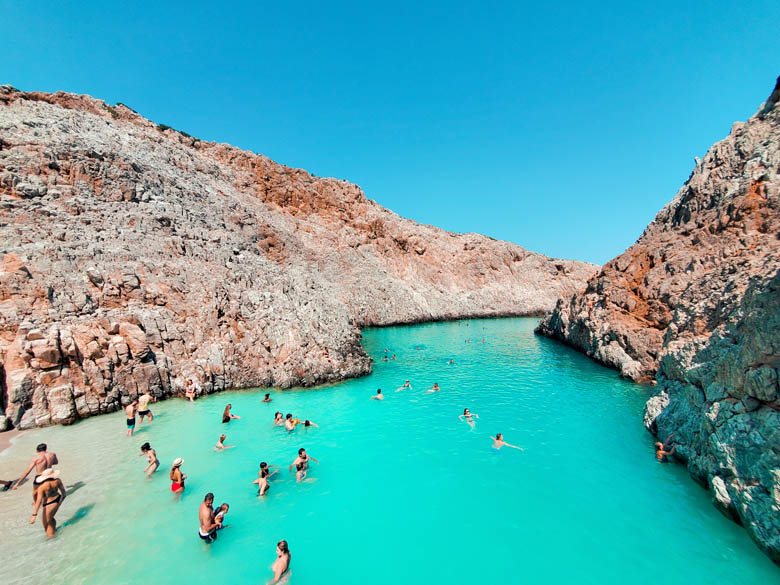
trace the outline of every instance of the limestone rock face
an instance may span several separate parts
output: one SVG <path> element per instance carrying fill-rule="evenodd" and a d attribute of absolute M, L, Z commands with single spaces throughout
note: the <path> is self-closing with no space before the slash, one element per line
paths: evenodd
<path fill-rule="evenodd" d="M 406 220 L 367 199 L 357 186 L 341 180 L 320 178 L 227 145 L 204 142 L 154 124 L 123 105 L 111 106 L 87 96 L 20 92 L 3 85 L 0 89 L 0 403 L 1 424 L 25 428 L 69 421 L 117 409 L 146 389 L 160 398 L 181 393 L 187 377 L 196 378 L 204 392 L 240 387 L 309 385 L 369 373 L 372 363 L 360 346 L 360 326 L 470 317 L 540 314 L 554 306 L 556 298 L 582 288 L 596 266 L 544 257 L 514 245 L 474 234 L 455 234 Z"/>
<path fill-rule="evenodd" d="M 780 409 L 778 375 L 780 364 L 780 111 L 780 78 L 774 92 L 749 121 L 735 124 L 727 138 L 713 146 L 672 201 L 657 216 L 633 246 L 603 267 L 588 283 L 586 290 L 561 299 L 536 330 L 562 340 L 635 380 L 656 380 L 659 392 L 648 401 L 644 419 L 647 429 L 663 438 L 674 431 L 678 443 L 676 455 L 686 463 L 692 475 L 711 490 L 715 504 L 729 516 L 743 523 L 759 545 L 780 564 Z"/>

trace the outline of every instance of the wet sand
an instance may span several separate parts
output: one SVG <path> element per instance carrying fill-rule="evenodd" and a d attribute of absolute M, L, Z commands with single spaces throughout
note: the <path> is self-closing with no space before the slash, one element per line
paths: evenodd
<path fill-rule="evenodd" d="M 17 436 L 19 435 L 20 431 L 15 429 L 9 431 L 0 433 L 0 454 L 4 452 L 11 445 L 11 441 Z"/>

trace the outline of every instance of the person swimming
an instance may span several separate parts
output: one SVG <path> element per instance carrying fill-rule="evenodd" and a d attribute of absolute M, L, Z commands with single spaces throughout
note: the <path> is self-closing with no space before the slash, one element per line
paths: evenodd
<path fill-rule="evenodd" d="M 224 450 L 232 448 L 236 447 L 235 446 L 227 445 L 223 444 L 226 439 L 226 434 L 221 434 L 217 443 L 215 446 L 215 450 Z"/>
<path fill-rule="evenodd" d="M 519 450 L 524 450 L 523 448 L 515 446 L 505 442 L 501 433 L 497 433 L 496 437 L 491 437 L 494 442 L 492 448 L 496 451 L 498 451 L 504 446 L 512 448 Z"/>
<path fill-rule="evenodd" d="M 286 540 L 280 540 L 277 545 L 276 550 L 277 557 L 271 567 L 274 577 L 266 585 L 272 585 L 277 583 L 288 573 L 291 561 L 291 555 L 288 544 Z"/>
<path fill-rule="evenodd" d="M 279 472 L 277 466 L 273 465 L 269 465 L 265 462 L 260 462 L 260 470 L 258 473 L 259 476 L 253 483 L 258 485 L 258 496 L 262 496 L 266 494 L 270 488 L 269 478 Z M 271 468 L 275 468 L 272 472 Z"/>
<path fill-rule="evenodd" d="M 409 380 L 407 379 L 403 385 L 396 390 L 396 392 L 398 392 L 407 389 L 412 389 L 412 387 Z"/>
<path fill-rule="evenodd" d="M 433 393 L 441 391 L 441 389 L 438 384 L 439 383 L 434 383 L 434 385 L 425 392 L 428 393 Z"/>
<path fill-rule="evenodd" d="M 377 389 L 377 391 L 376 395 L 370 397 L 370 399 L 375 400 L 383 400 L 384 398 L 381 389 Z"/>
<path fill-rule="evenodd" d="M 276 426 L 282 426 L 286 423 L 285 422 L 284 416 L 282 412 L 276 411 L 275 416 L 273 424 Z"/>
<path fill-rule="evenodd" d="M 671 450 L 667 451 L 668 448 L 671 442 L 674 437 L 674 433 L 671 433 L 664 443 L 658 442 L 655 443 L 656 454 L 656 458 L 658 462 L 666 463 L 669 462 L 668 456 L 670 456 L 674 454 L 676 450 L 676 445 L 672 446 Z"/>
<path fill-rule="evenodd" d="M 181 466 L 183 463 L 183 458 L 178 458 L 173 461 L 171 471 L 170 469 L 169 477 L 172 483 L 171 486 L 171 491 L 175 494 L 181 494 L 185 488 L 184 481 L 186 480 L 187 476 L 181 472 Z"/>
<path fill-rule="evenodd" d="M 270 397 L 270 393 L 266 393 L 264 399 L 260 402 L 272 402 L 272 400 Z"/>
<path fill-rule="evenodd" d="M 234 419 L 239 419 L 242 417 L 232 414 L 231 411 L 232 406 L 229 402 L 225 408 L 223 412 L 222 419 L 222 423 L 227 423 Z"/>
<path fill-rule="evenodd" d="M 478 420 L 479 415 L 475 413 L 472 414 L 468 408 L 465 408 L 463 414 L 459 415 L 459 420 L 465 420 L 471 427 L 473 430 L 475 423 L 472 417 L 476 417 Z"/>
<path fill-rule="evenodd" d="M 139 457 L 140 456 L 146 455 L 148 464 L 143 470 L 146 474 L 146 478 L 150 478 L 152 473 L 154 473 L 159 467 L 159 461 L 157 457 L 154 449 L 152 449 L 149 442 L 145 442 L 141 447 L 141 453 L 139 453 Z"/>
<path fill-rule="evenodd" d="M 288 413 L 285 418 L 284 424 L 286 429 L 289 431 L 293 431 L 297 425 L 301 423 L 300 419 L 294 418 L 292 414 Z"/>

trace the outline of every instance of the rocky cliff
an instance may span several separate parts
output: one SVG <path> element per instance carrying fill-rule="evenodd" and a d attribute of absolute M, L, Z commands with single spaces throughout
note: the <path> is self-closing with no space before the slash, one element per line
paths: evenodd
<path fill-rule="evenodd" d="M 778 369 L 780 365 L 780 131 L 780 78 L 774 92 L 749 121 L 735 124 L 729 136 L 712 147 L 671 202 L 657 216 L 633 246 L 603 267 L 588 283 L 586 290 L 561 300 L 537 327 L 539 332 L 562 340 L 635 380 L 656 380 L 659 392 L 648 403 L 644 421 L 648 429 L 664 437 L 674 431 L 678 442 L 677 453 L 697 480 L 709 487 L 719 508 L 745 525 L 758 544 L 780 563 L 780 419 L 778 395 Z"/>
<path fill-rule="evenodd" d="M 84 95 L 23 93 L 5 85 L 0 90 L 0 403 L 5 416 L 0 423 L 24 428 L 60 423 L 116 409 L 145 389 L 160 397 L 181 393 L 186 377 L 197 378 L 205 393 L 231 387 L 308 385 L 368 373 L 372 363 L 361 348 L 359 327 L 478 316 L 530 315 L 551 309 L 558 297 L 581 287 L 597 268 L 588 264 L 547 258 L 508 243 L 473 234 L 458 235 L 403 219 L 366 198 L 359 187 L 344 181 L 317 177 L 227 145 L 205 142 L 147 120 L 123 105 L 112 106 Z"/>

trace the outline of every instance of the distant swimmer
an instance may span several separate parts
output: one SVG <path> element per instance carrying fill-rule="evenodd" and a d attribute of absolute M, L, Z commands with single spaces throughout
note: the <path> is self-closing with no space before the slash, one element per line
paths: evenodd
<path fill-rule="evenodd" d="M 235 419 L 240 419 L 241 417 L 231 413 L 232 404 L 228 403 L 223 412 L 222 418 L 222 422 L 227 424 L 230 420 Z"/>
<path fill-rule="evenodd" d="M 475 413 L 472 414 L 468 408 L 465 408 L 463 414 L 459 415 L 459 420 L 465 420 L 471 427 L 473 430 L 475 423 L 472 417 L 479 418 L 479 415 Z"/>
<path fill-rule="evenodd" d="M 215 450 L 224 450 L 228 449 L 233 448 L 236 446 L 234 445 L 225 445 L 224 442 L 226 440 L 226 436 L 225 434 L 221 434 L 218 441 L 215 446 Z"/>
<path fill-rule="evenodd" d="M 376 395 L 369 397 L 373 400 L 383 400 L 384 398 L 381 389 L 377 389 L 377 391 Z"/>
<path fill-rule="evenodd" d="M 272 585 L 280 582 L 281 579 L 288 573 L 291 561 L 291 554 L 286 540 L 282 540 L 277 543 L 276 551 L 277 557 L 271 567 L 274 577 L 266 585 Z"/>
<path fill-rule="evenodd" d="M 273 424 L 276 426 L 282 426 L 286 423 L 285 422 L 284 416 L 282 412 L 276 411 L 275 416 Z"/>
<path fill-rule="evenodd" d="M 229 509 L 229 504 L 223 502 L 216 511 L 214 518 L 217 530 L 221 529 L 225 527 L 224 522 L 224 516 L 228 513 Z"/>
<path fill-rule="evenodd" d="M 504 446 L 520 450 L 524 450 L 523 448 L 515 446 L 505 442 L 501 433 L 497 433 L 496 437 L 491 437 L 494 442 L 492 448 L 497 451 Z"/>
<path fill-rule="evenodd" d="M 665 463 L 669 461 L 667 457 L 674 454 L 676 449 L 676 445 L 672 446 L 671 450 L 667 450 L 672 441 L 674 437 L 674 433 L 671 433 L 664 443 L 659 442 L 655 442 L 656 456 L 657 461 Z"/>
<path fill-rule="evenodd" d="M 428 393 L 433 393 L 441 391 L 441 389 L 438 384 L 439 383 L 434 383 L 434 385 L 425 392 Z"/>
<path fill-rule="evenodd" d="M 276 465 L 269 465 L 265 462 L 261 462 L 260 467 L 259 476 L 253 483 L 258 485 L 258 495 L 262 496 L 266 494 L 270 488 L 269 479 L 279 471 Z M 271 471 L 272 467 L 274 471 Z"/>
<path fill-rule="evenodd" d="M 297 425 L 301 423 L 300 419 L 294 418 L 292 414 L 288 413 L 285 418 L 284 424 L 286 429 L 289 431 L 293 431 Z"/>
<path fill-rule="evenodd" d="M 383 362 L 388 362 L 389 360 L 390 359 L 386 356 L 385 355 L 382 359 Z"/>
<path fill-rule="evenodd" d="M 213 508 L 214 494 L 209 492 L 205 497 L 199 508 L 199 537 L 208 544 L 214 542 L 217 538 L 217 523 L 215 520 L 215 514 Z"/>
<path fill-rule="evenodd" d="M 465 343 L 469 344 L 472 343 L 469 337 L 465 342 Z"/>
<path fill-rule="evenodd" d="M 313 421 L 309 420 L 304 420 L 301 424 L 305 427 L 309 427 L 311 426 L 319 428 L 319 425 Z"/>
<path fill-rule="evenodd" d="M 270 397 L 270 393 L 266 393 L 264 399 L 260 402 L 266 402 L 264 403 L 272 402 L 272 400 Z"/>
<path fill-rule="evenodd" d="M 58 479 L 59 471 L 48 467 L 35 481 L 38 485 L 34 506 L 33 513 L 30 520 L 30 524 L 34 524 L 40 510 L 42 524 L 48 538 L 50 539 L 54 538 L 57 527 L 55 516 L 60 506 L 64 500 L 67 494 L 62 481 Z"/>
<path fill-rule="evenodd" d="M 37 470 L 33 480 L 32 489 L 33 504 L 36 498 L 36 493 L 38 486 L 35 481 L 45 470 L 50 468 L 54 465 L 58 464 L 58 459 L 56 453 L 48 452 L 46 443 L 42 443 L 36 446 L 37 455 L 32 459 L 27 468 L 22 475 L 13 485 L 12 489 L 16 490 L 21 482 L 26 478 L 33 469 Z"/>
<path fill-rule="evenodd" d="M 485 344 L 483 343 L 485 343 L 485 338 L 482 338 L 480 342 L 481 343 Z"/>
<path fill-rule="evenodd" d="M 138 398 L 138 410 L 139 422 L 143 424 L 144 417 L 147 415 L 150 423 L 153 419 L 153 415 L 149 409 L 149 403 L 155 401 L 155 400 L 148 390 Z"/>
<path fill-rule="evenodd" d="M 448 362 L 448 365 L 454 365 L 455 363 L 454 359 L 450 359 Z"/>
<path fill-rule="evenodd" d="M 136 422 L 135 416 L 137 411 L 137 407 L 138 401 L 134 400 L 125 407 L 127 431 L 126 433 L 128 437 L 133 436 L 134 429 Z"/>
<path fill-rule="evenodd" d="M 412 389 L 412 387 L 409 380 L 407 379 L 403 385 L 396 390 L 396 392 L 398 392 L 407 389 Z"/>
<path fill-rule="evenodd" d="M 391 358 L 392 360 L 396 360 L 397 359 L 395 354 L 392 354 Z"/>
<path fill-rule="evenodd" d="M 171 482 L 171 491 L 175 494 L 181 494 L 185 488 L 184 482 L 187 478 L 186 474 L 182 474 L 181 467 L 183 463 L 183 458 L 176 458 L 173 462 L 169 475 Z"/>
<path fill-rule="evenodd" d="M 146 474 L 146 478 L 150 478 L 152 474 L 158 469 L 159 465 L 159 461 L 156 454 L 155 450 L 151 448 L 150 443 L 146 441 L 141 447 L 141 453 L 139 453 L 139 457 L 145 455 L 147 458 L 147 465 L 143 470 Z"/>

